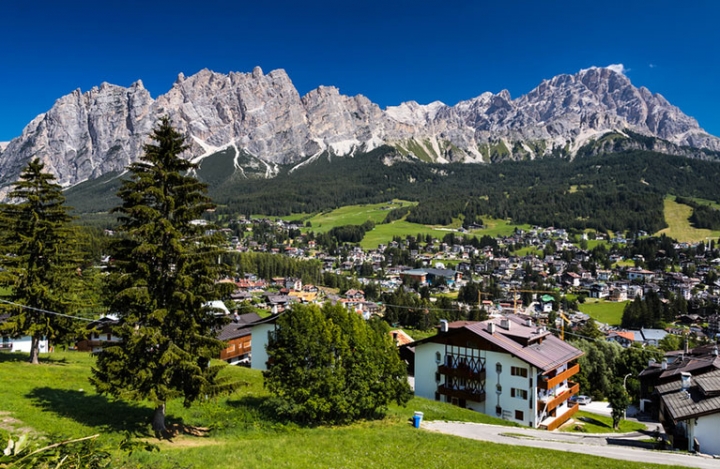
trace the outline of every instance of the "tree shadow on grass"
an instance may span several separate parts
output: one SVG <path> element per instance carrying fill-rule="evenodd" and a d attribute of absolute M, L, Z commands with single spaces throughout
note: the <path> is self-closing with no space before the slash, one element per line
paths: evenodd
<path fill-rule="evenodd" d="M 245 420 L 253 420 L 258 422 L 281 423 L 287 423 L 288 421 L 280 417 L 274 410 L 270 404 L 270 397 L 266 396 L 261 397 L 255 396 L 244 396 L 237 399 L 228 399 L 226 404 L 230 407 L 242 412 Z"/>
<path fill-rule="evenodd" d="M 0 352 L 0 363 L 19 363 L 24 362 L 29 364 L 29 354 L 25 352 L 12 352 L 6 351 L 4 352 Z M 64 365 L 68 363 L 67 357 L 57 358 L 47 354 L 40 354 L 40 360 L 39 358 L 40 365 L 47 364 L 60 365 Z"/>
<path fill-rule="evenodd" d="M 81 391 L 56 389 L 48 387 L 40 387 L 34 389 L 26 395 L 38 407 L 47 412 L 53 413 L 59 416 L 69 418 L 88 426 L 105 429 L 116 432 L 129 432 L 135 435 L 144 435 L 148 433 L 147 426 L 152 415 L 152 410 L 148 408 L 130 404 L 117 400 L 110 400 L 101 395 L 85 393 Z"/>
<path fill-rule="evenodd" d="M 611 426 L 599 420 L 595 419 L 591 417 L 584 416 L 579 418 L 579 420 L 588 423 L 601 427 L 608 428 L 612 428 Z"/>
<path fill-rule="evenodd" d="M 278 406 L 287 408 L 281 404 L 278 399 L 271 396 L 244 396 L 237 399 L 228 399 L 227 405 L 240 411 L 238 418 L 248 424 L 260 424 L 276 430 L 283 428 L 314 428 L 319 426 L 332 425 L 338 426 L 351 423 L 353 422 L 340 422 L 340 423 L 298 420 L 289 415 L 283 415 L 282 410 Z M 368 415 L 357 419 L 366 421 L 381 420 L 385 418 L 386 412 L 378 411 L 372 415 Z"/>

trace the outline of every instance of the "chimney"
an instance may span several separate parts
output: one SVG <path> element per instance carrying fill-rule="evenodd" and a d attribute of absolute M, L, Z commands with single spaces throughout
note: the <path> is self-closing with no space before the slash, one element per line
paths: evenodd
<path fill-rule="evenodd" d="M 661 363 L 661 366 L 662 370 L 667 370 L 667 368 L 668 360 L 665 358 L 664 357 Z"/>
<path fill-rule="evenodd" d="M 505 329 L 509 331 L 511 327 L 511 323 L 509 319 L 505 318 L 503 318 L 502 320 L 501 318 L 500 326 Z"/>
<path fill-rule="evenodd" d="M 493 322 L 489 322 L 487 325 L 487 332 L 491 334 L 494 334 L 496 325 Z"/>
<path fill-rule="evenodd" d="M 684 349 L 684 353 L 686 356 L 689 352 L 689 341 L 687 333 L 685 336 Z"/>
<path fill-rule="evenodd" d="M 443 332 L 448 332 L 448 321 L 444 319 L 441 319 L 440 322 L 440 332 L 445 333 Z"/>
<path fill-rule="evenodd" d="M 526 322 L 526 326 L 531 327 L 533 326 L 533 322 L 532 319 L 527 319 Z"/>
<path fill-rule="evenodd" d="M 682 372 L 681 375 L 682 385 L 682 389 L 686 391 L 691 387 L 691 374 L 687 372 Z"/>
<path fill-rule="evenodd" d="M 650 358 L 648 363 L 648 367 L 651 367 L 655 365 L 656 364 L 656 360 L 652 358 Z"/>

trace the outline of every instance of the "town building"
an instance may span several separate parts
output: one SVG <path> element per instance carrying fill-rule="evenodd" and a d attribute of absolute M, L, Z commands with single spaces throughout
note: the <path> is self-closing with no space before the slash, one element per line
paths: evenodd
<path fill-rule="evenodd" d="M 30 353 L 32 344 L 32 337 L 28 336 L 23 336 L 1 335 L 0 338 L 0 350 Z M 50 350 L 49 343 L 46 337 L 42 336 L 38 345 L 40 353 L 45 353 Z M 10 316 L 9 314 L 0 314 L 0 324 L 4 323 Z"/>
<path fill-rule="evenodd" d="M 223 327 L 220 331 L 217 338 L 227 343 L 226 348 L 221 351 L 219 358 L 230 364 L 244 364 L 249 365 L 252 351 L 251 330 L 250 324 L 260 320 L 260 316 L 256 313 L 249 313 L 241 315 L 234 313 L 232 322 Z"/>
<path fill-rule="evenodd" d="M 450 403 L 532 427 L 553 430 L 564 423 L 577 412 L 578 406 L 569 402 L 570 397 L 579 392 L 579 385 L 570 380 L 580 370 L 576 361 L 584 352 L 552 335 L 549 331 L 515 315 L 509 315 L 478 322 L 463 321 L 451 323 L 443 322 L 438 334 L 414 343 L 415 355 L 414 371 L 415 395 Z"/>
<path fill-rule="evenodd" d="M 712 454 L 720 454 L 720 434 L 717 430 L 720 426 L 720 359 L 717 345 L 709 344 L 689 349 L 665 353 L 665 358 L 659 363 L 651 361 L 646 369 L 639 374 L 641 389 L 641 405 L 663 424 L 666 434 L 670 437 L 675 448 Z"/>

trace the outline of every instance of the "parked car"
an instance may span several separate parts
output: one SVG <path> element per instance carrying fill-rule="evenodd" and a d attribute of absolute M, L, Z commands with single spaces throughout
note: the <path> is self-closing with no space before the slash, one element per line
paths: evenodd
<path fill-rule="evenodd" d="M 574 404 L 575 403 L 577 403 L 581 405 L 585 405 L 589 404 L 593 401 L 592 400 L 590 396 L 580 395 L 575 395 L 570 398 L 570 402 Z"/>

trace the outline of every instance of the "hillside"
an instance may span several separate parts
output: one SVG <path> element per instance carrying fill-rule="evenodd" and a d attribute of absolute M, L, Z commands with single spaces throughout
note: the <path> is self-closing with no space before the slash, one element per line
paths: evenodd
<path fill-rule="evenodd" d="M 112 467 L 121 469 L 138 467 L 204 469 L 234 467 L 240 460 L 246 468 L 286 467 L 301 468 L 335 467 L 357 468 L 364 467 L 407 468 L 409 462 L 416 468 L 471 467 L 481 461 L 488 467 L 528 469 L 545 467 L 548 462 L 570 468 L 643 468 L 668 467 L 606 459 L 597 457 L 538 449 L 506 446 L 443 435 L 413 428 L 408 421 L 414 410 L 423 411 L 427 420 L 496 421 L 481 414 L 449 405 L 415 398 L 407 408 L 393 408 L 384 420 L 364 422 L 343 427 L 304 428 L 276 421 L 262 412 L 260 406 L 267 395 L 258 372 L 239 367 L 227 367 L 226 372 L 246 383 L 228 397 L 203 403 L 186 410 L 179 401 L 170 402 L 167 419 L 171 422 L 212 427 L 208 437 L 181 436 L 170 442 L 159 442 L 160 452 L 134 452 L 130 457 L 116 450 Z M 52 435 L 54 439 L 85 436 L 100 432 L 100 443 L 116 449 L 127 431 L 134 437 L 153 442 L 149 426 L 150 407 L 106 399 L 95 394 L 88 382 L 92 357 L 78 352 L 59 352 L 45 357 L 40 366 L 28 365 L 21 354 L 0 353 L 0 408 L 3 418 L 0 436 L 27 431 Z"/>
<path fill-rule="evenodd" d="M 643 231 L 653 233 L 666 228 L 664 200 L 667 194 L 720 201 L 720 187 L 716 183 L 720 175 L 720 163 L 643 151 L 578 158 L 571 161 L 557 158 L 520 162 L 504 162 L 491 165 L 443 164 L 418 164 L 403 157 L 390 147 L 381 147 L 369 153 L 349 158 L 332 158 L 326 155 L 291 171 L 295 166 L 277 166 L 277 175 L 271 180 L 260 178 L 241 178 L 227 169 L 237 155 L 230 150 L 203 161 L 197 176 L 210 184 L 210 193 L 218 207 L 217 215 L 257 214 L 285 216 L 295 213 L 316 213 L 354 204 L 383 204 L 395 198 L 415 202 L 406 221 L 429 225 L 448 225 L 459 219 L 466 224 L 482 222 L 482 217 L 509 220 L 513 223 L 581 229 L 592 228 L 602 231 Z M 117 190 L 118 178 L 109 178 L 98 181 L 87 181 L 67 191 L 68 203 L 81 213 L 107 210 L 116 203 L 112 195 Z"/>

